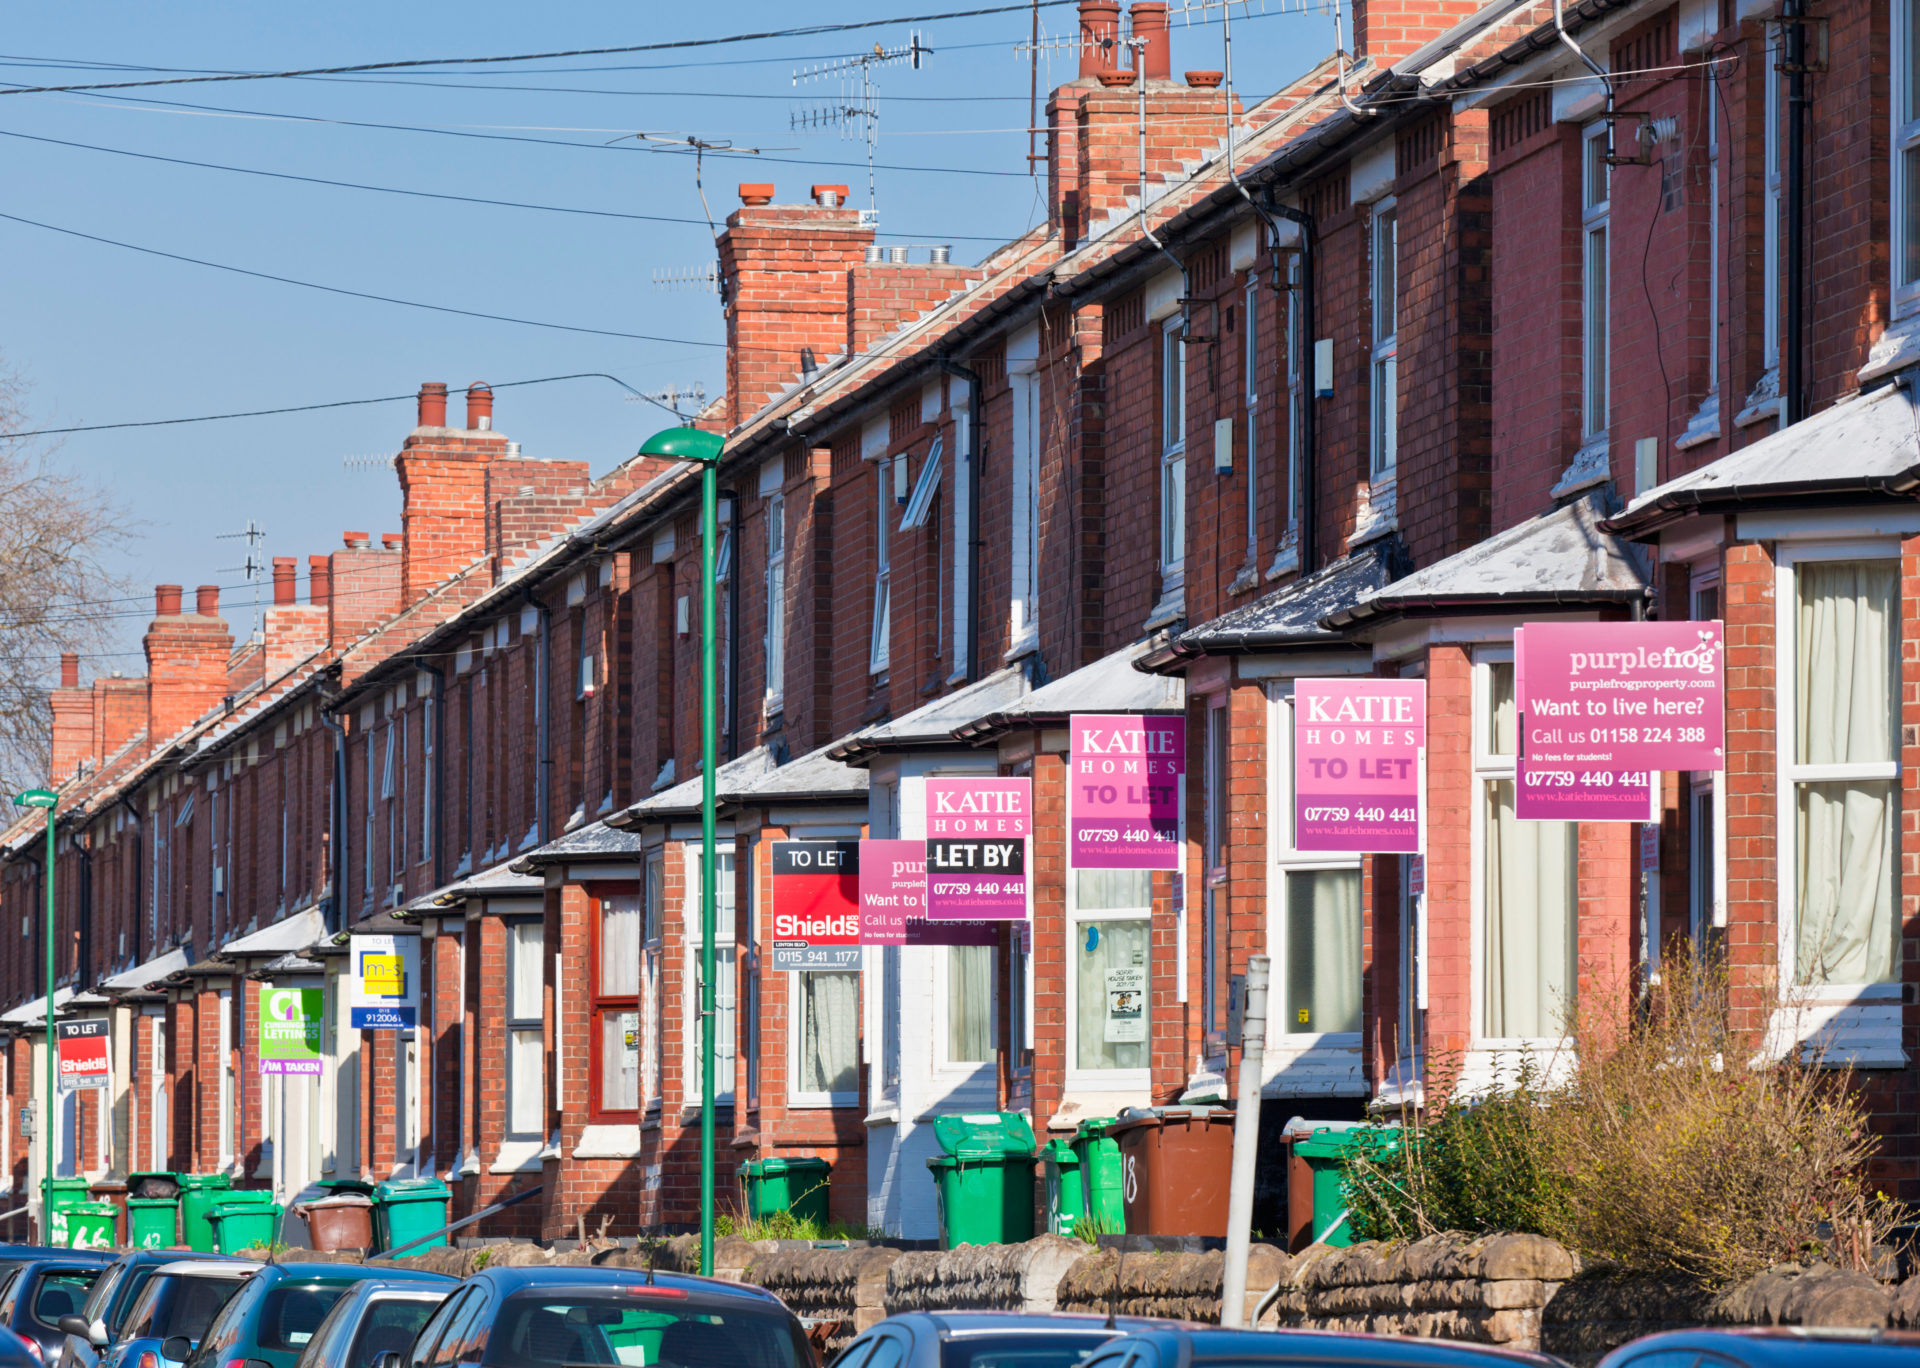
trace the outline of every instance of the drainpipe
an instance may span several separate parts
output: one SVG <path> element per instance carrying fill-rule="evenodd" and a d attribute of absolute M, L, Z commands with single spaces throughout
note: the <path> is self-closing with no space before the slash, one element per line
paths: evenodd
<path fill-rule="evenodd" d="M 1230 6 L 1222 14 L 1223 28 L 1226 141 L 1225 168 L 1228 181 L 1264 223 L 1274 243 L 1271 286 L 1277 297 L 1284 294 L 1278 247 L 1279 227 L 1274 215 L 1257 201 L 1239 175 L 1235 161 L 1235 130 L 1233 116 L 1233 69 Z"/>
<path fill-rule="evenodd" d="M 727 668 L 726 727 L 728 760 L 736 759 L 740 751 L 739 724 L 739 654 L 740 590 L 743 545 L 741 501 L 737 491 L 721 490 L 719 496 L 729 501 L 729 530 L 730 560 L 727 589 Z"/>
<path fill-rule="evenodd" d="M 93 983 L 92 968 L 93 926 L 93 878 L 91 842 L 75 839 L 74 845 L 79 854 L 79 871 L 78 908 L 79 912 L 78 961 L 75 979 L 75 994 L 90 989 Z"/>
<path fill-rule="evenodd" d="M 1300 233 L 1300 315 L 1298 331 L 1304 356 L 1296 359 L 1305 372 L 1300 416 L 1299 521 L 1297 540 L 1301 577 L 1311 575 L 1317 568 L 1316 510 L 1317 485 L 1316 458 L 1317 404 L 1315 366 L 1316 290 L 1315 281 L 1317 233 L 1313 216 L 1307 211 L 1274 202 L 1272 186 L 1262 187 L 1269 211 L 1297 225 Z M 1279 271 L 1277 250 L 1275 258 L 1276 283 Z"/>
<path fill-rule="evenodd" d="M 445 724 L 445 677 L 443 669 L 415 661 L 415 668 L 431 677 L 433 681 L 433 699 L 435 703 L 433 745 L 434 749 L 431 779 L 432 804 L 429 819 L 432 823 L 430 853 L 433 887 L 438 888 L 442 883 L 442 849 L 443 845 Z"/>
<path fill-rule="evenodd" d="M 133 896 L 131 900 L 134 924 L 132 964 L 139 964 L 145 961 L 143 897 L 145 828 L 138 811 L 123 793 L 117 800 L 118 805 L 126 810 L 134 828 L 132 886 Z"/>
<path fill-rule="evenodd" d="M 324 921 L 330 933 L 337 933 L 344 929 L 343 909 L 345 900 L 344 878 L 347 866 L 347 760 L 344 727 L 329 709 L 338 699 L 338 693 L 330 699 L 322 690 L 316 715 L 334 737 L 333 771 L 329 807 L 329 891 Z"/>
<path fill-rule="evenodd" d="M 971 682 L 979 678 L 979 592 L 981 550 L 982 546 L 980 508 L 981 486 L 979 452 L 981 440 L 982 400 L 980 379 L 976 372 L 942 355 L 937 362 L 943 371 L 966 382 L 969 388 L 969 424 L 967 460 L 968 516 L 968 619 L 966 625 L 966 681 Z"/>
<path fill-rule="evenodd" d="M 1803 306 L 1805 262 L 1804 239 L 1806 110 L 1806 67 L 1805 0 L 1784 0 L 1782 11 L 1787 98 L 1786 165 L 1784 169 L 1784 213 L 1786 218 L 1785 315 L 1783 328 L 1781 389 L 1784 402 L 1784 422 L 1790 425 L 1803 419 L 1807 413 Z"/>
<path fill-rule="evenodd" d="M 519 590 L 523 602 L 537 612 L 540 624 L 535 689 L 537 754 L 534 845 L 543 844 L 547 838 L 547 816 L 551 787 L 550 706 L 549 702 L 551 610 L 524 586 Z"/>

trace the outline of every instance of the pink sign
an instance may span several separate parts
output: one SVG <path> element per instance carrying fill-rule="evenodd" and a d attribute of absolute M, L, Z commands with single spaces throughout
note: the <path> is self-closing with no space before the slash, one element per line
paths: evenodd
<path fill-rule="evenodd" d="M 930 778 L 925 781 L 926 809 L 926 834 L 929 839 L 949 837 L 1026 837 L 1031 835 L 1032 783 L 1030 778 L 971 777 L 967 778 Z"/>
<path fill-rule="evenodd" d="M 926 876 L 925 871 L 926 850 L 924 841 L 904 840 L 862 840 L 859 864 L 860 942 L 865 945 L 906 945 L 908 917 L 925 917 Z"/>
<path fill-rule="evenodd" d="M 1126 715 L 1074 715 L 1070 722 L 1069 821 L 1069 863 L 1071 868 L 1177 870 L 1182 867 L 1179 833 L 1180 782 L 1185 769 L 1185 719 L 1181 717 Z"/>
<path fill-rule="evenodd" d="M 1000 927 L 1006 923 L 995 921 L 958 920 L 936 921 L 909 919 L 906 925 L 906 944 L 910 946 L 977 946 L 994 947 L 1000 943 Z"/>
<path fill-rule="evenodd" d="M 1421 800 L 1420 760 L 1425 740 L 1425 680 L 1302 679 L 1295 686 L 1294 725 L 1296 850 L 1366 853 L 1419 853 Z"/>
<path fill-rule="evenodd" d="M 1522 820 L 1646 822 L 1651 810 L 1651 774 L 1646 771 L 1618 771 L 1613 769 L 1546 765 L 1527 755 L 1528 718 L 1520 713 L 1521 751 L 1516 763 L 1515 816 Z"/>
<path fill-rule="evenodd" d="M 1723 623 L 1680 621 L 1527 625 L 1516 648 L 1524 657 L 1515 674 L 1525 678 L 1524 753 L 1543 770 L 1624 772 L 1722 769 L 1724 762 Z"/>

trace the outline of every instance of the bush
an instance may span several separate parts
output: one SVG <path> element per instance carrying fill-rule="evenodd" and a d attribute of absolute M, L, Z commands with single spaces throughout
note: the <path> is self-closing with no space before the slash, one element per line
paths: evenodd
<path fill-rule="evenodd" d="M 1362 1148 L 1347 1174 L 1355 1229 L 1371 1238 L 1408 1238 L 1442 1229 L 1526 1231 L 1551 1236 L 1587 1257 L 1639 1272 L 1678 1274 L 1707 1287 L 1723 1286 L 1782 1262 L 1817 1254 L 1843 1267 L 1865 1268 L 1876 1226 L 1891 1218 L 1890 1205 L 1872 1195 L 1865 1172 L 1875 1144 L 1848 1071 L 1821 1068 L 1817 1060 L 1759 1058 L 1728 1035 L 1726 980 L 1723 971 L 1675 956 L 1629 1030 L 1613 1028 L 1600 1012 L 1572 1021 L 1569 1033 L 1578 1065 L 1563 1082 L 1549 1083 L 1530 1067 L 1512 1089 L 1445 1107 L 1429 1120 L 1408 1116 L 1406 1146 Z"/>

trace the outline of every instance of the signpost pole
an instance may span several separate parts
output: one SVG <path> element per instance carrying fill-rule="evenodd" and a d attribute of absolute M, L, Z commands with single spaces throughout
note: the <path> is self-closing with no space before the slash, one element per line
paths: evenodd
<path fill-rule="evenodd" d="M 58 795 L 49 789 L 32 789 L 14 798 L 15 805 L 45 809 L 46 814 L 44 950 L 45 966 L 46 1095 L 38 1126 L 43 1155 L 44 1183 L 42 1196 L 41 1237 L 44 1243 L 49 1239 L 47 1211 L 54 1171 L 53 1151 L 57 1044 L 55 1035 L 54 978 L 56 971 L 55 924 L 55 821 Z"/>

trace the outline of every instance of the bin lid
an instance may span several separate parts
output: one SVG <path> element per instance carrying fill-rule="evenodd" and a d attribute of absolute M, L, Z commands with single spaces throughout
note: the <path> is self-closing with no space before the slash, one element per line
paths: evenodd
<path fill-rule="evenodd" d="M 117 1179 L 102 1179 L 92 1183 L 89 1188 L 90 1192 L 97 1194 L 102 1193 L 125 1193 L 128 1189 L 128 1183 Z"/>
<path fill-rule="evenodd" d="M 264 1214 L 281 1210 L 279 1204 L 270 1202 L 221 1202 L 214 1205 L 208 1213 L 208 1220 L 215 1221 L 230 1217 Z"/>
<path fill-rule="evenodd" d="M 50 1190 L 66 1192 L 73 1191 L 85 1191 L 90 1187 L 87 1179 L 74 1177 L 58 1177 L 42 1181 Z"/>
<path fill-rule="evenodd" d="M 742 1169 L 751 1177 L 773 1177 L 791 1172 L 800 1173 L 824 1173 L 830 1170 L 829 1161 L 816 1157 L 797 1156 L 793 1157 L 771 1157 L 746 1163 Z"/>
<path fill-rule="evenodd" d="M 357 1193 L 338 1193 L 327 1197 L 314 1199 L 294 1204 L 294 1210 L 320 1210 L 350 1208 L 369 1209 L 373 1204 L 373 1199 L 365 1194 Z"/>
<path fill-rule="evenodd" d="M 1137 1108 L 1125 1108 L 1108 1126 L 1106 1134 L 1117 1135 L 1131 1129 L 1165 1125 L 1195 1123 L 1210 1124 L 1233 1121 L 1232 1108 L 1209 1104 L 1195 1104 L 1188 1106 L 1160 1106 Z"/>
<path fill-rule="evenodd" d="M 1062 1167 L 1077 1167 L 1080 1161 L 1079 1155 L 1072 1147 L 1071 1143 L 1065 1139 L 1052 1139 L 1042 1146 L 1040 1152 L 1042 1157 Z"/>
<path fill-rule="evenodd" d="M 389 1179 L 374 1186 L 373 1201 L 381 1204 L 397 1201 L 444 1199 L 450 1198 L 450 1191 L 444 1182 L 436 1178 Z"/>
<path fill-rule="evenodd" d="M 157 1198 L 130 1196 L 127 1200 L 128 1208 L 175 1208 L 179 1205 L 178 1199 L 173 1197 Z"/>
<path fill-rule="evenodd" d="M 1074 1139 L 1096 1139 L 1106 1137 L 1117 1123 L 1117 1119 L 1113 1117 L 1097 1117 L 1084 1120 L 1075 1132 Z"/>
<path fill-rule="evenodd" d="M 1332 1128 L 1318 1128 L 1309 1135 L 1295 1136 L 1293 1151 L 1309 1158 L 1340 1159 L 1360 1149 L 1374 1149 L 1389 1152 L 1399 1146 L 1401 1135 L 1399 1127 Z"/>
<path fill-rule="evenodd" d="M 1031 1157 L 1035 1149 L 1035 1139 L 1030 1126 L 1022 1114 L 1011 1112 L 944 1115 L 934 1118 L 935 1135 L 945 1154 L 957 1158 Z"/>
<path fill-rule="evenodd" d="M 68 1209 L 71 1214 L 94 1216 L 117 1216 L 117 1208 L 111 1202 L 81 1202 L 74 1205 Z"/>
<path fill-rule="evenodd" d="M 178 1174 L 178 1182 L 183 1189 L 231 1189 L 232 1183 L 231 1176 L 223 1173 L 213 1174 Z"/>

